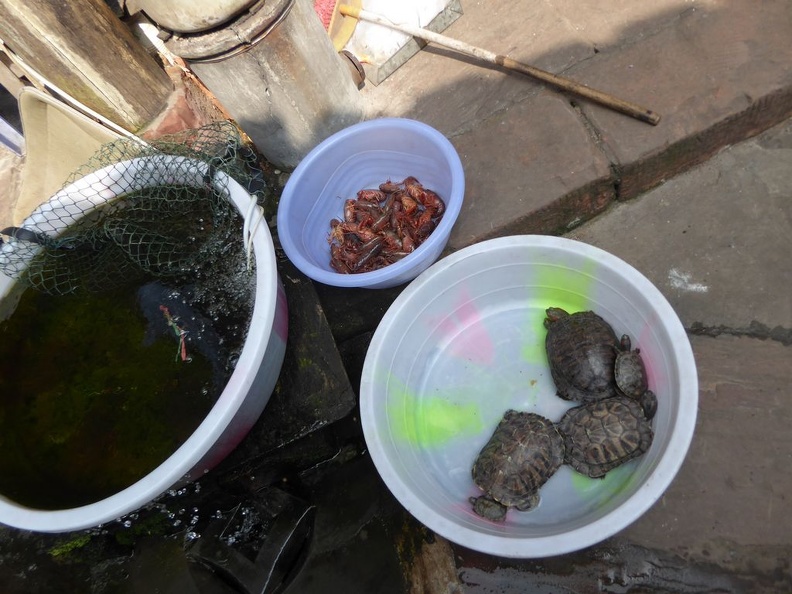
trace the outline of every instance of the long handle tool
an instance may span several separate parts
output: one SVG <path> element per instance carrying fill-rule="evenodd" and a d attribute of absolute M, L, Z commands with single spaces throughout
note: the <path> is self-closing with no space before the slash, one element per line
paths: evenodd
<path fill-rule="evenodd" d="M 338 9 L 340 13 L 346 16 L 379 24 L 418 38 L 444 46 L 510 70 L 516 71 L 551 85 L 562 91 L 570 93 L 652 125 L 657 125 L 661 116 L 655 112 L 576 82 L 516 61 L 510 58 L 425 29 L 408 25 L 396 24 L 381 15 L 362 9 L 342 4 Z"/>

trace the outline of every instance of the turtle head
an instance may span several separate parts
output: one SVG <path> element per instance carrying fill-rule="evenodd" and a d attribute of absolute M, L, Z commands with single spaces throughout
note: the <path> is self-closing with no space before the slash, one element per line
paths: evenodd
<path fill-rule="evenodd" d="M 567 311 L 561 308 L 554 307 L 546 308 L 546 317 L 544 321 L 545 327 L 548 327 L 553 323 L 569 315 Z"/>
<path fill-rule="evenodd" d="M 627 352 L 631 351 L 632 347 L 630 338 L 627 334 L 623 334 L 620 340 L 620 344 L 622 351 Z"/>

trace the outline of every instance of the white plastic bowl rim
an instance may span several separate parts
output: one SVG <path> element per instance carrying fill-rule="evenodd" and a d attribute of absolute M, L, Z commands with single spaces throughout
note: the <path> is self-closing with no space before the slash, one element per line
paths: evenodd
<path fill-rule="evenodd" d="M 228 430 L 239 430 L 239 426 L 252 425 L 252 420 L 240 418 L 249 412 L 251 405 L 246 399 L 254 383 L 262 381 L 256 375 L 266 357 L 276 358 L 275 367 L 279 369 L 285 347 L 274 335 L 273 325 L 275 321 L 279 286 L 273 242 L 266 224 L 258 224 L 253 235 L 253 245 L 256 262 L 256 296 L 248 337 L 262 337 L 256 340 L 249 338 L 244 345 L 234 371 L 214 406 L 189 438 L 164 462 L 134 484 L 102 500 L 80 507 L 56 510 L 43 510 L 26 507 L 0 495 L 0 523 L 22 529 L 44 532 L 62 532 L 96 527 L 140 508 L 180 482 L 197 478 L 190 473 L 206 473 L 209 466 L 218 461 L 218 450 L 229 446 L 222 441 L 235 439 Z M 73 220 L 65 216 L 63 228 L 83 215 L 85 204 L 80 208 L 74 206 L 76 194 L 100 206 L 129 188 L 128 177 L 139 168 L 151 174 L 148 182 L 150 186 L 168 183 L 200 184 L 207 171 L 206 163 L 181 158 L 148 160 L 144 157 L 112 165 L 96 171 L 60 191 L 34 211 L 21 226 L 32 228 L 55 209 L 62 214 L 73 213 Z M 243 216 L 249 211 L 253 198 L 241 185 L 221 171 L 216 171 L 214 181 L 219 190 L 228 189 L 229 198 Z M 168 164 L 182 160 L 184 178 L 176 181 Z M 274 383 L 273 379 L 256 397 L 262 399 L 261 408 L 266 403 Z M 0 273 L 0 300 L 6 293 L 1 284 L 10 288 L 15 283 Z"/>
<path fill-rule="evenodd" d="M 540 558 L 573 552 L 598 543 L 624 529 L 648 510 L 664 493 L 681 467 L 693 437 L 697 413 L 698 381 L 693 354 L 685 330 L 672 307 L 656 287 L 636 269 L 619 258 L 603 250 L 581 242 L 552 236 L 526 235 L 505 237 L 486 241 L 465 248 L 439 261 L 416 278 L 399 296 L 386 313 L 371 341 L 362 374 L 360 401 L 362 428 L 372 459 L 381 477 L 392 493 L 411 514 L 428 527 L 451 541 L 481 552 L 510 558 Z M 527 538 L 502 534 L 487 534 L 462 526 L 439 515 L 401 479 L 387 453 L 391 436 L 377 427 L 375 411 L 382 401 L 382 390 L 374 387 L 375 366 L 381 350 L 389 348 L 383 343 L 386 332 L 393 327 L 401 311 L 432 282 L 434 276 L 447 271 L 466 259 L 477 256 L 486 250 L 499 248 L 521 249 L 549 248 L 587 257 L 604 267 L 615 270 L 649 299 L 675 347 L 675 361 L 681 379 L 690 395 L 678 403 L 679 409 L 671 427 L 668 449 L 642 485 L 617 508 L 594 521 L 569 531 Z"/>

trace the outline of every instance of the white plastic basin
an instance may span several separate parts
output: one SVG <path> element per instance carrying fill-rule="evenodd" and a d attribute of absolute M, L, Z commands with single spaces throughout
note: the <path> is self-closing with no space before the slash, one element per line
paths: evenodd
<path fill-rule="evenodd" d="M 284 357 L 288 325 L 288 315 L 285 295 L 277 273 L 273 242 L 266 224 L 257 225 L 253 240 L 256 279 L 255 302 L 247 338 L 233 373 L 214 406 L 192 435 L 163 463 L 134 484 L 111 496 L 91 504 L 71 509 L 45 510 L 26 507 L 0 495 L 0 523 L 22 529 L 45 532 L 62 532 L 94 527 L 140 508 L 176 484 L 201 477 L 233 450 L 249 431 L 265 407 L 275 386 Z M 169 182 L 202 186 L 207 164 L 173 156 L 191 167 L 178 167 L 184 177 L 174 180 L 170 160 L 141 158 L 103 168 L 65 188 L 35 210 L 21 225 L 55 235 L 81 216 L 90 205 L 99 206 L 121 193 L 136 190 L 142 187 L 130 187 L 129 181 L 137 170 L 145 172 L 150 186 Z M 218 188 L 228 187 L 229 198 L 243 215 L 248 212 L 252 197 L 242 186 L 218 171 L 215 178 Z M 0 316 L 5 318 L 12 314 L 16 282 L 0 272 Z M 0 257 L 13 247 L 13 241 L 0 247 Z"/>
<path fill-rule="evenodd" d="M 697 410 L 698 387 L 695 363 L 686 332 L 666 299 L 641 273 L 611 254 L 577 241 L 545 236 L 513 236 L 479 243 L 440 260 L 412 282 L 397 298 L 377 328 L 366 357 L 361 382 L 361 417 L 365 438 L 373 460 L 386 485 L 407 510 L 428 527 L 452 541 L 475 550 L 506 557 L 535 558 L 568 553 L 602 541 L 635 521 L 662 495 L 681 466 L 693 436 Z M 551 306 L 573 311 L 593 310 L 612 324 L 618 336 L 627 332 L 645 360 L 650 388 L 656 393 L 660 405 L 652 424 L 656 435 L 650 449 L 642 456 L 612 471 L 603 479 L 588 479 L 565 465 L 540 489 L 541 503 L 528 513 L 510 509 L 503 523 L 488 521 L 473 512 L 468 498 L 481 494 L 470 478 L 472 464 L 507 409 L 532 411 L 557 421 L 572 404 L 557 397 L 545 355 L 545 310 Z"/>

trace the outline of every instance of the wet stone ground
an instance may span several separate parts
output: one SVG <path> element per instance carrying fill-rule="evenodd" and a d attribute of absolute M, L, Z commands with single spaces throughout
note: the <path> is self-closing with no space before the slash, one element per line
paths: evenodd
<path fill-rule="evenodd" d="M 143 509 L 97 528 L 61 534 L 39 534 L 0 526 L 0 582 L 8 593 L 71 592 L 275 592 L 293 582 L 289 592 L 361 591 L 404 592 L 407 585 L 401 558 L 416 547 L 408 541 L 423 536 L 424 530 L 399 506 L 381 482 L 367 455 L 358 419 L 355 389 L 370 333 L 396 293 L 380 292 L 383 302 L 353 324 L 343 361 L 312 283 L 281 257 L 279 263 L 290 311 L 289 345 L 280 378 L 266 410 L 245 440 L 227 459 L 200 481 L 171 490 Z"/>

